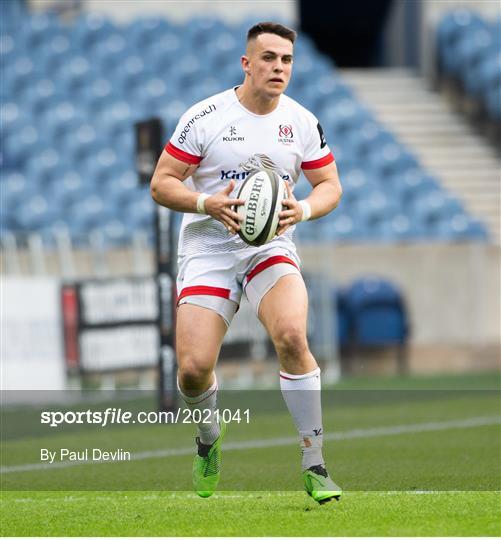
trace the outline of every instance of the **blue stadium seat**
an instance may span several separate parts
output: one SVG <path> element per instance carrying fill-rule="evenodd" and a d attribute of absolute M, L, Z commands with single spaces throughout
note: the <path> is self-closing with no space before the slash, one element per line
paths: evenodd
<path fill-rule="evenodd" d="M 398 213 L 399 207 L 395 199 L 389 196 L 379 189 L 375 188 L 364 193 L 362 198 L 357 201 L 355 205 L 358 220 L 362 221 L 366 226 L 371 236 L 377 236 L 375 228 L 389 216 Z"/>
<path fill-rule="evenodd" d="M 463 214 L 464 210 L 460 202 L 441 190 L 434 190 L 416 197 L 412 202 L 409 208 L 409 213 L 416 222 L 424 225 L 432 230 L 435 223 L 441 220 L 448 219 L 455 214 Z"/>
<path fill-rule="evenodd" d="M 141 85 L 145 78 L 154 76 L 154 74 L 150 65 L 146 63 L 140 55 L 136 54 L 124 56 L 123 61 L 115 65 L 109 72 L 109 76 L 113 82 L 113 87 L 118 86 L 121 92 L 126 94 L 133 91 L 134 87 Z"/>
<path fill-rule="evenodd" d="M 44 113 L 49 108 L 55 107 L 59 102 L 64 100 L 67 96 L 65 94 L 61 93 L 51 78 L 44 77 L 36 80 L 30 85 L 24 88 L 22 92 L 19 96 L 19 100 L 23 103 L 23 108 L 27 109 L 29 113 L 36 116 Z"/>
<path fill-rule="evenodd" d="M 75 127 L 85 121 L 86 117 L 82 109 L 77 103 L 73 103 L 70 96 L 54 105 L 49 107 L 38 116 L 37 123 L 39 129 L 43 129 L 46 136 L 52 138 L 59 138 L 68 136 L 74 132 Z"/>
<path fill-rule="evenodd" d="M 343 197 L 343 203 L 347 202 L 352 204 L 362 198 L 369 188 L 369 184 L 372 184 L 373 180 L 365 170 L 360 168 L 351 168 L 344 171 L 342 175 Z"/>
<path fill-rule="evenodd" d="M 127 166 L 130 164 L 135 168 L 135 149 L 136 145 L 135 132 L 131 129 L 126 129 L 115 136 L 112 142 L 112 146 L 118 155 L 122 156 L 121 163 Z"/>
<path fill-rule="evenodd" d="M 116 31 L 93 43 L 88 52 L 89 59 L 94 68 L 105 77 L 109 70 L 113 69 L 125 62 L 127 56 L 132 55 L 134 51 L 129 42 L 129 36 L 123 35 L 120 31 Z"/>
<path fill-rule="evenodd" d="M 216 17 L 200 16 L 191 18 L 183 27 L 181 27 L 186 40 L 192 43 L 192 45 L 195 50 L 208 45 L 212 45 L 214 39 L 226 31 L 226 28 L 224 24 L 220 19 Z"/>
<path fill-rule="evenodd" d="M 15 218 L 17 227 L 19 231 L 29 232 L 48 227 L 53 222 L 60 217 L 58 211 L 44 195 L 40 193 L 36 193 L 21 203 L 18 207 Z"/>
<path fill-rule="evenodd" d="M 5 140 L 3 144 L 3 149 L 5 156 L 5 161 L 4 166 L 21 170 L 23 167 L 27 156 L 31 156 L 35 155 L 42 149 L 46 147 L 43 134 L 39 129 L 32 125 L 24 125 L 16 132 L 12 132 Z"/>
<path fill-rule="evenodd" d="M 89 231 L 97 228 L 99 224 L 107 221 L 113 217 L 113 212 L 108 203 L 108 201 L 104 201 L 101 197 L 94 193 L 76 202 L 65 210 L 65 220 L 77 231 Z"/>
<path fill-rule="evenodd" d="M 19 104 L 13 101 L 2 101 L 0 104 L 1 132 L 2 140 L 12 135 L 17 135 L 23 127 L 30 126 L 32 122 L 27 110 Z M 4 162 L 3 166 L 8 168 Z"/>
<path fill-rule="evenodd" d="M 76 47 L 81 48 L 82 54 L 93 46 L 97 43 L 105 39 L 109 35 L 117 31 L 117 29 L 114 24 L 103 15 L 96 13 L 87 13 L 80 16 L 74 21 L 72 30 L 73 38 Z"/>
<path fill-rule="evenodd" d="M 479 64 L 478 75 L 484 90 L 488 90 L 501 82 L 501 48 L 499 48 L 488 56 Z"/>
<path fill-rule="evenodd" d="M 139 52 L 145 48 L 154 48 L 166 33 L 173 31 L 173 24 L 161 17 L 141 17 L 133 20 L 123 29 L 123 33 L 127 38 L 128 43 Z"/>
<path fill-rule="evenodd" d="M 313 232 L 318 241 L 322 241 L 326 243 L 360 242 L 368 238 L 370 232 L 367 228 L 365 223 L 359 217 L 353 207 L 343 204 L 330 215 L 323 218 L 318 222 L 317 230 Z"/>
<path fill-rule="evenodd" d="M 78 50 L 72 41 L 70 32 L 68 28 L 60 27 L 47 38 L 40 47 L 39 52 L 40 56 L 45 68 L 47 76 L 51 75 L 61 66 L 69 62 L 73 56 L 78 56 Z"/>
<path fill-rule="evenodd" d="M 34 50 L 45 43 L 59 28 L 59 22 L 56 14 L 48 12 L 40 12 L 23 18 L 21 28 L 17 29 L 18 33 L 20 31 L 23 35 L 29 50 Z"/>
<path fill-rule="evenodd" d="M 475 99 L 494 120 L 499 119 L 500 113 L 497 96 L 497 92 L 501 87 L 501 24 L 499 15 L 494 22 L 489 22 L 473 11 L 463 10 L 456 10 L 446 15 L 440 23 L 437 31 L 438 41 L 438 56 L 443 74 L 459 83 L 464 91 Z"/>
<path fill-rule="evenodd" d="M 477 74 L 477 68 L 482 61 L 495 51 L 496 47 L 494 43 L 494 38 L 488 28 L 480 28 L 466 35 L 459 43 L 457 53 L 459 58 L 460 66 L 459 75 L 464 84 L 467 91 L 473 95 L 478 95 L 481 88 L 481 83 L 478 79 Z"/>
<path fill-rule="evenodd" d="M 324 76 L 334 71 L 334 64 L 328 57 L 301 51 L 296 49 L 294 56 L 294 64 L 293 69 L 295 78 L 299 79 L 299 84 L 303 84 L 305 87 L 320 76 Z"/>
<path fill-rule="evenodd" d="M 8 70 L 2 72 L 3 84 L 7 84 L 12 96 L 20 92 L 26 87 L 34 83 L 39 78 L 44 77 L 43 66 L 37 65 L 29 55 L 23 55 L 16 58 Z"/>
<path fill-rule="evenodd" d="M 407 215 L 401 212 L 398 212 L 387 216 L 377 224 L 376 233 L 378 240 L 385 242 L 403 242 L 407 243 L 417 240 L 422 240 L 426 237 L 428 232 L 424 226 L 411 218 Z"/>
<path fill-rule="evenodd" d="M 42 189 L 47 185 L 53 177 L 58 178 L 62 172 L 68 168 L 67 157 L 57 150 L 48 146 L 40 149 L 36 154 L 29 156 L 25 163 L 24 171 L 28 179 L 34 183 L 37 182 L 38 188 Z"/>
<path fill-rule="evenodd" d="M 123 99 L 114 102 L 108 107 L 104 109 L 98 119 L 98 128 L 104 136 L 112 138 L 119 133 L 132 128 L 134 121 L 139 118 L 142 112 L 140 108 L 133 109 L 132 105 L 127 100 Z"/>
<path fill-rule="evenodd" d="M 153 46 L 143 49 L 144 53 L 148 55 L 148 60 L 151 64 L 153 70 L 159 77 L 162 74 L 171 73 L 172 69 L 173 63 L 176 62 L 184 48 L 182 36 L 170 29 L 157 40 Z"/>
<path fill-rule="evenodd" d="M 367 120 L 370 115 L 367 110 L 363 108 L 357 100 L 350 98 L 343 98 L 338 101 L 328 104 L 321 110 L 319 114 L 322 119 L 322 124 L 325 129 L 330 129 L 334 131 L 339 135 L 344 136 L 346 132 L 352 129 L 359 129 L 362 124 Z"/>
<path fill-rule="evenodd" d="M 69 168 L 61 172 L 60 176 L 50 178 L 49 184 L 46 189 L 46 193 L 49 200 L 58 208 L 62 211 L 73 206 L 86 199 L 97 191 L 97 188 L 90 178 L 84 177 L 77 170 Z"/>
<path fill-rule="evenodd" d="M 334 102 L 345 98 L 348 99 L 353 99 L 352 93 L 348 86 L 344 84 L 341 78 L 333 72 L 325 73 L 319 77 L 311 80 L 303 87 L 299 86 L 299 91 L 297 97 L 298 101 L 313 110 L 318 110 L 330 105 Z M 294 80 L 295 73 L 292 80 Z"/>
<path fill-rule="evenodd" d="M 395 284 L 386 279 L 375 276 L 369 276 L 355 280 L 347 289 L 345 298 L 352 325 L 352 345 L 355 349 L 369 347 L 376 347 L 399 346 L 399 369 L 402 374 L 406 371 L 406 359 L 404 349 L 409 333 L 409 325 L 405 301 L 402 293 Z"/>
<path fill-rule="evenodd" d="M 98 76 L 97 78 L 90 80 L 83 86 L 76 91 L 74 95 L 80 102 L 84 108 L 88 111 L 91 118 L 95 116 L 98 123 L 101 113 L 113 105 L 116 101 L 124 98 L 121 88 L 114 86 L 112 80 L 103 76 Z"/>
<path fill-rule="evenodd" d="M 116 170 L 111 171 L 110 175 L 105 180 L 100 187 L 100 192 L 105 200 L 109 201 L 120 208 L 122 208 L 128 205 L 132 205 L 142 198 L 142 194 L 139 185 L 139 181 L 137 173 L 134 169 L 117 168 Z"/>
<path fill-rule="evenodd" d="M 23 56 L 29 54 L 23 35 L 13 30 L 6 30 L 0 34 L 0 62 L 4 69 L 12 65 L 15 60 L 20 56 Z"/>
<path fill-rule="evenodd" d="M 185 90 L 193 85 L 197 85 L 205 76 L 212 75 L 210 71 L 210 65 L 204 61 L 200 56 L 190 52 L 186 52 L 178 58 L 177 63 L 176 76 L 181 88 Z"/>
<path fill-rule="evenodd" d="M 154 214 L 155 204 L 150 195 L 149 189 L 145 188 L 141 188 L 141 190 L 135 198 L 124 205 L 121 209 L 122 215 L 133 230 L 148 230 L 153 226 L 155 213 Z"/>
<path fill-rule="evenodd" d="M 6 170 L 2 172 L 1 191 L 0 203 L 3 211 L 9 209 L 16 210 L 22 201 L 28 198 L 28 196 L 37 191 L 37 187 L 27 180 L 26 175 L 18 170 Z"/>
<path fill-rule="evenodd" d="M 213 42 L 211 42 L 211 46 L 206 50 L 211 67 L 212 70 L 218 70 L 226 65 L 230 61 L 236 57 L 238 57 L 243 45 L 237 40 L 232 32 L 226 30 L 215 36 Z"/>
<path fill-rule="evenodd" d="M 155 110 L 162 107 L 167 102 L 175 97 L 175 91 L 166 83 L 164 79 L 157 77 L 152 77 L 144 80 L 140 85 L 135 88 L 133 93 L 129 98 L 135 103 L 141 103 L 145 109 Z"/>
<path fill-rule="evenodd" d="M 100 135 L 96 127 L 91 122 L 75 122 L 71 131 L 71 137 L 63 137 L 58 139 L 58 146 L 73 163 L 78 163 L 95 156 L 102 147 L 106 145 L 106 139 Z"/>
<path fill-rule="evenodd" d="M 382 177 L 394 175 L 403 176 L 405 171 L 415 169 L 418 165 L 417 158 L 401 145 L 397 143 L 387 143 L 379 148 L 376 148 L 369 154 L 368 158 L 375 171 Z"/>
<path fill-rule="evenodd" d="M 423 194 L 424 194 L 439 190 L 439 184 L 438 180 L 431 176 L 426 174 L 424 171 L 418 168 L 406 170 L 402 175 L 397 178 L 390 178 L 392 188 L 396 196 L 401 200 L 404 207 L 406 208 L 410 206 L 416 198 Z"/>
<path fill-rule="evenodd" d="M 477 220 L 473 219 L 462 211 L 455 214 L 441 217 L 433 226 L 433 237 L 438 240 L 453 241 L 478 241 L 483 242 L 489 239 L 488 233 L 484 225 Z"/>
<path fill-rule="evenodd" d="M 59 87 L 63 89 L 65 92 L 70 93 L 77 91 L 78 89 L 87 85 L 89 81 L 97 77 L 97 73 L 91 63 L 86 56 L 82 55 L 72 56 L 67 62 L 60 65 L 57 70 L 56 77 L 57 78 Z"/>
<path fill-rule="evenodd" d="M 113 147 L 108 145 L 100 148 L 95 154 L 89 155 L 82 160 L 82 166 L 86 177 L 95 184 L 98 185 L 106 181 L 117 169 L 123 161 L 119 159 L 119 155 Z"/>
<path fill-rule="evenodd" d="M 347 134 L 347 141 L 352 147 L 354 151 L 360 158 L 364 158 L 377 149 L 387 144 L 396 143 L 395 135 L 385 130 L 379 123 L 370 118 L 363 121 L 359 128 L 359 129 L 351 131 Z"/>
<path fill-rule="evenodd" d="M 467 9 L 457 9 L 450 12 L 443 17 L 439 23 L 437 30 L 438 48 L 442 69 L 449 74 L 458 74 L 461 66 L 460 62 L 460 58 L 457 52 L 458 45 L 461 39 L 466 33 L 486 26 L 484 22 L 480 16 L 474 12 Z"/>

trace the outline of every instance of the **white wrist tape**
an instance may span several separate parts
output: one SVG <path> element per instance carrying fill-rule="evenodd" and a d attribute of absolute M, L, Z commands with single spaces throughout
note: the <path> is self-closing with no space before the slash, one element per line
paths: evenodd
<path fill-rule="evenodd" d="M 201 193 L 198 198 L 197 201 L 197 213 L 202 214 L 207 214 L 206 210 L 205 209 L 205 202 L 210 196 L 209 194 L 205 193 Z"/>
<path fill-rule="evenodd" d="M 306 221 L 310 219 L 311 217 L 311 207 L 309 203 L 305 200 L 298 201 L 301 206 L 303 211 L 301 221 Z"/>

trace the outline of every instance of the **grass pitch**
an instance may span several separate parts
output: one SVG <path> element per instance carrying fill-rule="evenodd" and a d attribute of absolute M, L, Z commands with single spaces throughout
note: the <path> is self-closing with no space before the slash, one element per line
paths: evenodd
<path fill-rule="evenodd" d="M 261 394 L 250 424 L 230 424 L 223 456 L 221 491 L 204 501 L 190 491 L 190 475 L 193 446 L 193 426 L 121 426 L 116 429 L 56 430 L 49 436 L 21 410 L 3 413 L 1 529 L 2 536 L 463 536 L 501 536 L 500 398 L 497 378 L 490 376 L 376 381 L 380 389 L 374 393 L 375 381 L 349 381 L 324 394 L 325 455 L 332 478 L 346 490 L 341 500 L 320 507 L 301 490 L 298 448 L 291 421 L 278 395 Z M 41 447 L 82 446 L 108 446 L 129 447 L 136 458 L 127 463 L 78 464 L 59 468 L 41 468 L 37 455 Z"/>
<path fill-rule="evenodd" d="M 4 493 L 2 504 L 2 534 L 12 536 L 281 536 L 499 536 L 499 494 L 490 492 L 423 493 L 389 492 L 347 492 L 340 502 L 319 506 L 301 492 L 222 492 L 204 501 L 192 493 L 138 492 L 18 493 Z"/>

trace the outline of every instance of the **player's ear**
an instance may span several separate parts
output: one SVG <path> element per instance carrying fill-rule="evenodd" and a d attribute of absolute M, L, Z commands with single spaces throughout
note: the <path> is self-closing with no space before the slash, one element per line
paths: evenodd
<path fill-rule="evenodd" d="M 246 74 L 248 74 L 250 73 L 249 60 L 247 56 L 243 55 L 241 58 L 241 64 L 243 69 Z"/>

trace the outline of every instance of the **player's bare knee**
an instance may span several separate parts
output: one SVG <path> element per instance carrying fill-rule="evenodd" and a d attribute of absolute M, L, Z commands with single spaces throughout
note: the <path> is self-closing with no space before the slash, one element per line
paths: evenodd
<path fill-rule="evenodd" d="M 302 356 L 308 352 L 308 347 L 306 335 L 303 329 L 292 325 L 283 328 L 274 339 L 274 343 L 278 353 L 281 357 L 288 358 L 297 358 Z"/>
<path fill-rule="evenodd" d="M 196 389 L 205 384 L 210 380 L 213 370 L 211 361 L 210 363 L 201 358 L 194 356 L 185 356 L 179 361 L 178 373 L 178 377 L 181 387 L 189 389 Z"/>

